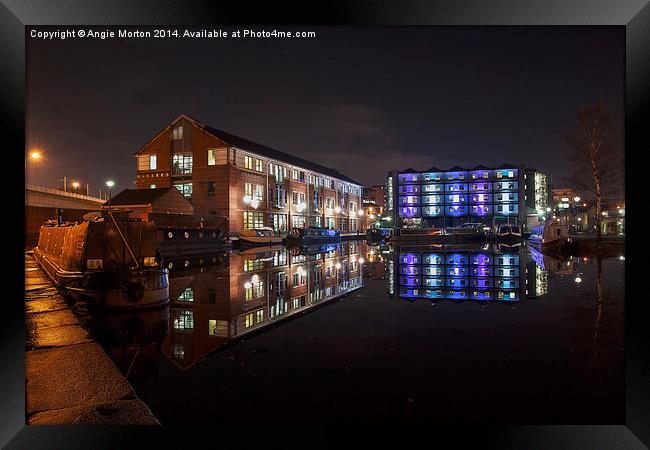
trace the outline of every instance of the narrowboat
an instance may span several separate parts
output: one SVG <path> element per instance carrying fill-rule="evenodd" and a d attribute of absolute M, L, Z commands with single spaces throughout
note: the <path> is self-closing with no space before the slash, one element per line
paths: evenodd
<path fill-rule="evenodd" d="M 193 255 L 197 255 L 222 252 L 228 249 L 228 245 L 227 238 L 219 228 L 211 227 L 158 227 L 158 238 L 160 245 L 160 250 L 165 260 L 178 256 Z"/>
<path fill-rule="evenodd" d="M 274 245 L 282 243 L 282 237 L 275 234 L 274 228 L 269 227 L 261 227 L 256 229 L 246 230 L 242 230 L 239 236 L 239 245 L 243 246 Z"/>
<path fill-rule="evenodd" d="M 341 241 L 341 234 L 339 230 L 317 227 L 309 227 L 305 228 L 295 228 L 291 229 L 286 238 L 287 245 L 293 246 L 300 245 L 310 246 L 331 243 L 337 243 Z"/>
<path fill-rule="evenodd" d="M 549 224 L 532 227 L 530 236 L 528 240 L 530 244 L 543 250 L 547 249 L 560 250 L 560 251 L 566 248 L 572 241 L 568 236 L 568 226 L 555 223 L 549 223 Z"/>
<path fill-rule="evenodd" d="M 168 270 L 163 267 L 155 225 L 139 218 L 130 218 L 105 212 L 89 214 L 76 223 L 47 223 L 40 228 L 38 245 L 34 250 L 34 257 L 54 284 L 76 301 L 111 310 L 135 309 L 161 306 L 169 303 Z"/>

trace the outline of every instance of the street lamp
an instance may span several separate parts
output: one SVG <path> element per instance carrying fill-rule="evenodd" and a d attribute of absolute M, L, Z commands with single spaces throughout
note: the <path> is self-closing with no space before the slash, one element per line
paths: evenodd
<path fill-rule="evenodd" d="M 75 181 L 71 185 L 72 187 L 75 191 L 76 192 L 80 185 L 80 183 Z"/>
<path fill-rule="evenodd" d="M 111 180 L 107 180 L 109 181 L 106 181 L 106 185 L 109 189 L 109 198 L 108 202 L 109 210 L 109 214 L 111 214 L 111 199 L 112 195 L 111 194 L 111 190 L 115 183 Z"/>
<path fill-rule="evenodd" d="M 33 149 L 29 154 L 29 159 L 34 162 L 38 162 L 42 158 L 42 154 L 39 150 L 35 149 Z M 26 178 L 29 178 L 30 171 L 29 170 L 29 166 L 26 161 Z"/>

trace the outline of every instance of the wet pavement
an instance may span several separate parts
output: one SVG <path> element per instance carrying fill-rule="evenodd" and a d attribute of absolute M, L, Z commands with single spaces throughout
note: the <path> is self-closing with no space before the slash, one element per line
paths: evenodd
<path fill-rule="evenodd" d="M 138 398 L 130 385 L 101 347 L 81 325 L 78 317 L 73 313 L 65 300 L 30 255 L 25 255 L 26 352 L 25 357 L 27 423 L 31 425 L 42 424 L 142 424 L 153 425 L 159 423 L 145 404 Z"/>

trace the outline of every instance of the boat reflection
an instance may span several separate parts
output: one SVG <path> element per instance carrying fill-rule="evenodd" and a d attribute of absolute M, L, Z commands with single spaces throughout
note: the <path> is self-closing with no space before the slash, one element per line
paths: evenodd
<path fill-rule="evenodd" d="M 340 243 L 318 247 L 289 249 L 280 246 L 258 247 L 239 252 L 233 252 L 225 258 L 204 257 L 173 264 L 170 270 L 170 331 L 162 346 L 162 352 L 183 370 L 191 367 L 211 352 L 250 333 L 258 331 L 316 306 L 345 295 L 363 286 L 362 267 L 366 250 L 366 241 L 345 241 Z M 201 258 L 204 265 L 198 264 Z M 198 266 L 192 270 L 193 263 Z"/>
<path fill-rule="evenodd" d="M 132 382 L 138 383 L 157 376 L 160 356 L 161 345 L 168 333 L 169 328 L 170 306 L 167 304 L 162 307 L 153 309 L 118 312 L 108 312 L 83 315 L 82 319 L 87 327 L 91 329 L 94 336 L 110 357 L 121 372 Z"/>

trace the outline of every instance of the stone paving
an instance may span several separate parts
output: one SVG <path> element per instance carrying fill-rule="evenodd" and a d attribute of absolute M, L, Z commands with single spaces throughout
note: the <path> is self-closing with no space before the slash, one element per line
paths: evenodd
<path fill-rule="evenodd" d="M 138 398 L 128 382 L 101 347 L 81 325 L 79 319 L 73 314 L 65 300 L 31 256 L 25 254 L 26 360 L 26 406 L 27 424 L 32 425 L 70 424 L 159 425 L 158 421 L 144 403 Z"/>

